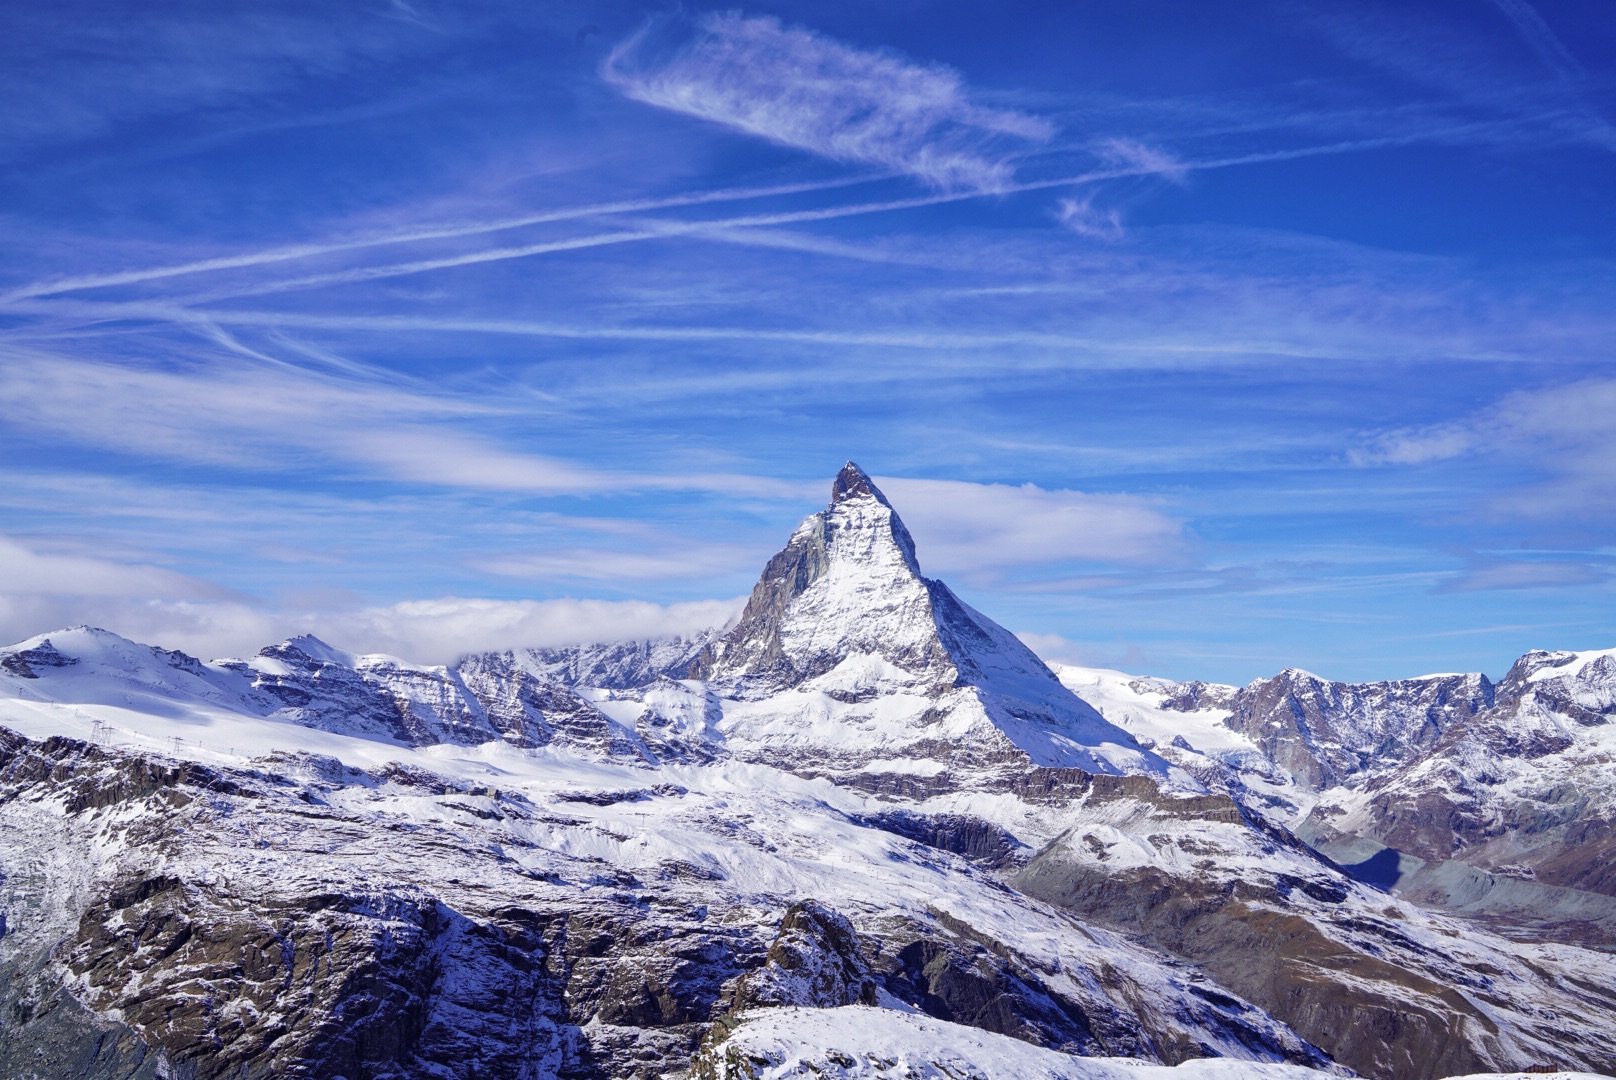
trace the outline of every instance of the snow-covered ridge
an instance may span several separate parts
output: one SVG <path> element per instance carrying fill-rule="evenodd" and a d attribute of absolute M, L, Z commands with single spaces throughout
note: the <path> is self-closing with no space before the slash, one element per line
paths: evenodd
<path fill-rule="evenodd" d="M 1038 765 L 1106 773 L 1149 773 L 1187 787 L 1196 785 L 1076 696 L 1014 635 L 959 600 L 944 583 L 922 577 L 914 542 L 891 504 L 863 471 L 850 462 L 833 481 L 830 505 L 807 519 L 767 565 L 742 616 L 725 632 L 680 639 L 468 656 L 450 667 L 419 667 L 388 656 L 354 656 L 307 635 L 269 646 L 254 657 L 204 663 L 129 643 L 102 647 L 79 631 L 47 635 L 11 651 L 16 666 L 43 643 L 84 662 L 79 675 L 54 674 L 33 688 L 66 703 L 91 704 L 108 674 L 84 675 L 92 668 L 135 664 L 147 672 L 149 710 L 162 697 L 350 736 L 408 745 L 471 745 L 498 739 L 520 746 L 559 745 L 589 753 L 641 760 L 709 760 L 726 755 L 840 776 L 866 771 L 886 777 L 902 771 L 938 784 L 983 771 L 1004 774 Z"/>

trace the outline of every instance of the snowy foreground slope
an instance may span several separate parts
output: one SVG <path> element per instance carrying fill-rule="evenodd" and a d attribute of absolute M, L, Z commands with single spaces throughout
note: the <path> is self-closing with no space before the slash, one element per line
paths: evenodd
<path fill-rule="evenodd" d="M 1079 1058 L 1034 1047 L 1023 1042 L 929 1017 L 850 1006 L 832 1009 L 785 1008 L 749 1014 L 730 1038 L 698 1055 L 693 1075 L 699 1080 L 790 1080 L 798 1077 L 819 1080 L 960 1080 L 967 1077 L 1013 1077 L 1019 1080 L 1315 1080 L 1328 1074 L 1300 1066 L 1219 1059 L 1198 1059 L 1168 1068 L 1135 1059 Z M 1595 1074 L 1561 1072 L 1552 1076 L 1581 1079 Z"/>
<path fill-rule="evenodd" d="M 745 611 L 731 627 L 695 638 L 474 656 L 446 669 L 343 653 L 307 636 L 212 664 L 87 628 L 48 633 L 0 651 L 0 1075 L 47 1077 L 638 1077 L 702 1075 L 901 1075 L 889 1054 L 930 1043 L 955 1057 L 913 1061 L 942 1075 L 1089 1076 L 1191 1062 L 1173 1073 L 1346 1071 L 1409 1080 L 1546 1065 L 1616 1073 L 1616 957 L 1502 912 L 1374 887 L 1297 837 L 1343 852 L 1385 849 L 1427 770 L 1526 762 L 1589 793 L 1609 704 L 1604 659 L 1554 654 L 1511 680 L 1346 688 L 1295 672 L 1242 689 L 1047 668 L 1008 633 L 921 574 L 912 539 L 875 485 L 853 465 L 764 572 Z M 1500 792 L 1536 800 L 1544 832 L 1508 850 L 1574 885 L 1509 880 L 1582 903 L 1558 928 L 1602 926 L 1606 879 L 1565 854 L 1600 844 L 1609 801 L 1576 804 L 1530 785 L 1530 771 L 1490 765 L 1485 779 L 1436 787 L 1451 804 Z M 1505 842 L 1482 827 L 1474 846 L 1496 855 Z"/>

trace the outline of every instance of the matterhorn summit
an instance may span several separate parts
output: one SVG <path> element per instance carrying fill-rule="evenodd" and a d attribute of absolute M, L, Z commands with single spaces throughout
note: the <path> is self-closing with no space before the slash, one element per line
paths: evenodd
<path fill-rule="evenodd" d="M 683 674 L 706 682 L 724 702 L 728 747 L 743 757 L 843 775 L 851 771 L 939 776 L 961 768 L 1066 767 L 1101 773 L 1165 772 L 1165 765 L 1075 695 L 1013 634 L 960 601 L 945 584 L 922 576 L 914 540 L 888 499 L 860 467 L 849 461 L 833 481 L 829 506 L 807 518 L 765 568 L 738 622 L 697 655 Z"/>

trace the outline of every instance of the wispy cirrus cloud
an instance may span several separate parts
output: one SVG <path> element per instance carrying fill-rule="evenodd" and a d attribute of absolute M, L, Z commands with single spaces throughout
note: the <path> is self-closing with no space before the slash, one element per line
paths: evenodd
<path fill-rule="evenodd" d="M 1582 585 L 1596 586 L 1609 582 L 1612 575 L 1608 565 L 1598 565 L 1585 558 L 1561 559 L 1512 559 L 1471 557 L 1462 571 L 1436 587 L 1438 593 L 1460 593 L 1505 590 L 1556 589 Z"/>
<path fill-rule="evenodd" d="M 1062 198 L 1057 201 L 1057 218 L 1064 227 L 1081 236 L 1105 240 L 1117 240 L 1123 238 L 1124 232 L 1120 210 L 1096 207 L 1093 194 L 1080 198 Z"/>
<path fill-rule="evenodd" d="M 857 178 L 757 187 L 723 188 L 656 198 L 634 199 L 581 205 L 534 213 L 460 222 L 420 223 L 320 242 L 285 245 L 164 265 L 41 280 L 0 293 L 0 303 L 58 294 L 159 281 L 179 277 L 255 268 L 383 247 L 464 238 L 583 219 L 784 196 L 844 187 L 863 182 Z"/>
<path fill-rule="evenodd" d="M 1582 73 L 1581 66 L 1537 10 L 1525 0 L 1491 0 L 1494 4 L 1515 26 L 1529 46 L 1558 78 L 1569 83 L 1580 77 Z"/>
<path fill-rule="evenodd" d="M 942 188 L 1000 190 L 1012 182 L 1011 152 L 1046 140 L 1054 132 L 1048 121 L 1025 113 L 976 104 L 959 73 L 941 65 L 918 63 L 891 51 L 856 48 L 810 30 L 786 26 L 773 17 L 748 17 L 733 12 L 702 15 L 694 20 L 646 28 L 614 49 L 603 69 L 604 76 L 625 95 L 648 104 L 703 119 L 824 157 L 906 173 Z"/>
<path fill-rule="evenodd" d="M 0 45 L 0 84 L 10 105 L 0 116 L 4 156 L 35 143 L 63 142 L 103 132 L 120 123 L 197 108 L 219 107 L 315 77 L 327 76 L 368 61 L 423 53 L 439 46 L 443 35 L 378 17 L 378 12 L 354 7 L 344 12 L 263 5 L 230 9 L 203 7 L 150 8 L 64 3 L 47 10 L 19 7 L 8 9 L 6 41 Z M 70 65 L 74 77 L 63 82 L 50 78 L 56 64 Z"/>

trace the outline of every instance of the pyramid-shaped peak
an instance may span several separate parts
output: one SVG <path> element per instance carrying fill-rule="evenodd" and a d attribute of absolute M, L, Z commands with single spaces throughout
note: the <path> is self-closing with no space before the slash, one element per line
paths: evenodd
<path fill-rule="evenodd" d="M 831 506 L 862 496 L 871 496 L 884 505 L 890 506 L 888 500 L 871 479 L 855 462 L 848 460 L 833 481 Z"/>

